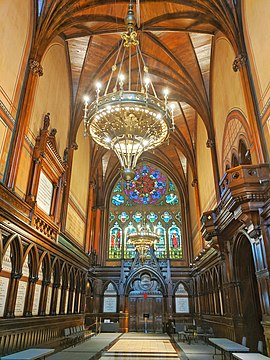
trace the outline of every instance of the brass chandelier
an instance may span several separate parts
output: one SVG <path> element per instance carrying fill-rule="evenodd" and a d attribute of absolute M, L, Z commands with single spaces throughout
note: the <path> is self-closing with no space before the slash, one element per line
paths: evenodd
<path fill-rule="evenodd" d="M 154 246 L 155 243 L 159 242 L 159 236 L 153 232 L 151 230 L 145 223 L 145 220 L 143 224 L 137 231 L 138 232 L 130 233 L 127 238 L 128 243 L 132 244 L 138 252 L 142 261 L 144 261 L 146 257 L 146 255 L 151 246 Z"/>
<path fill-rule="evenodd" d="M 130 182 L 135 176 L 135 169 L 138 159 L 143 152 L 154 148 L 158 146 L 168 139 L 171 130 L 174 130 L 173 104 L 169 107 L 168 98 L 168 90 L 164 90 L 164 100 L 158 98 L 146 65 L 140 48 L 136 30 L 136 20 L 134 15 L 132 3 L 129 3 L 128 12 L 125 22 L 127 26 L 127 32 L 121 35 L 121 42 L 117 52 L 114 64 L 111 69 L 111 73 L 103 94 L 101 94 L 102 85 L 97 83 L 95 100 L 90 103 L 89 98 L 84 97 L 84 126 L 85 136 L 90 135 L 95 142 L 105 148 L 113 150 L 117 156 L 120 162 L 122 176 L 125 181 Z M 123 71 L 127 71 L 127 82 L 125 76 Z"/>

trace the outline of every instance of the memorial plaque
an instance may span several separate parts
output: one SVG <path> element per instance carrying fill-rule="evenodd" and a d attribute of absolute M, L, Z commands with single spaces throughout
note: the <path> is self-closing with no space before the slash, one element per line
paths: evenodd
<path fill-rule="evenodd" d="M 0 317 L 3 317 L 4 313 L 6 300 L 8 288 L 9 282 L 9 278 L 1 277 L 0 278 Z"/>
<path fill-rule="evenodd" d="M 19 283 L 17 293 L 16 303 L 14 313 L 15 316 L 23 316 L 24 307 L 26 294 L 27 286 L 27 282 L 23 281 L 20 280 Z"/>
<path fill-rule="evenodd" d="M 56 314 L 59 314 L 60 310 L 61 293 L 61 289 L 59 287 L 57 290 L 57 299 L 56 310 Z"/>
<path fill-rule="evenodd" d="M 43 172 L 41 172 L 39 182 L 37 196 L 37 206 L 48 215 L 50 215 L 51 204 L 53 193 L 53 186 L 51 182 Z"/>
<path fill-rule="evenodd" d="M 9 245 L 8 247 L 3 258 L 2 269 L 2 271 L 5 271 L 10 273 L 12 270 L 12 264 L 10 254 L 11 256 L 10 247 Z"/>
<path fill-rule="evenodd" d="M 51 302 L 52 290 L 51 286 L 48 286 L 47 298 L 46 307 L 45 314 L 48 315 L 50 314 L 50 308 Z"/>
<path fill-rule="evenodd" d="M 175 300 L 176 309 L 176 313 L 189 313 L 189 301 L 188 297 L 176 297 Z"/>
<path fill-rule="evenodd" d="M 41 290 L 41 286 L 40 284 L 36 284 L 35 289 L 33 304 L 32 313 L 33 316 L 37 316 L 38 314 L 40 298 Z"/>
<path fill-rule="evenodd" d="M 117 298 L 115 297 L 104 297 L 104 310 L 103 310 L 104 312 L 115 313 L 117 309 Z"/>

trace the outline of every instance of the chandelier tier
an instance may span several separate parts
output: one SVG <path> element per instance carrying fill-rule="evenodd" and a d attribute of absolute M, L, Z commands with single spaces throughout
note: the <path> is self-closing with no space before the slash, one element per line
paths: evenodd
<path fill-rule="evenodd" d="M 103 95 L 101 95 L 101 83 L 97 84 L 95 100 L 90 104 L 89 98 L 85 96 L 84 109 L 84 118 L 85 135 L 90 135 L 96 143 L 105 148 L 113 150 L 119 159 L 124 180 L 131 181 L 135 175 L 135 169 L 138 159 L 143 152 L 157 147 L 165 141 L 169 137 L 170 131 L 174 129 L 173 106 L 169 106 L 168 101 L 168 91 L 164 90 L 164 100 L 158 98 L 140 49 L 135 28 L 136 24 L 132 3 L 129 3 L 128 14 L 125 21 L 127 25 L 127 32 L 121 35 L 122 38 L 110 76 Z M 126 84 L 123 70 L 127 70 L 128 78 Z"/>

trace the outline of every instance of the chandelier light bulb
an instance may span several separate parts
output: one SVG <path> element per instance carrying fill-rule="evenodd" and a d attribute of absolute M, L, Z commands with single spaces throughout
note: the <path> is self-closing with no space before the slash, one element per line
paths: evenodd
<path fill-rule="evenodd" d="M 85 104 L 89 104 L 90 100 L 90 97 L 87 95 L 86 94 L 83 98 Z"/>
<path fill-rule="evenodd" d="M 102 84 L 99 82 L 97 82 L 96 85 L 96 89 L 99 90 L 102 88 Z"/>
<path fill-rule="evenodd" d="M 163 92 L 165 98 L 167 98 L 169 94 L 169 92 L 168 88 L 165 88 Z"/>
<path fill-rule="evenodd" d="M 170 105 L 171 110 L 174 111 L 175 107 L 175 105 L 176 104 L 172 103 Z"/>

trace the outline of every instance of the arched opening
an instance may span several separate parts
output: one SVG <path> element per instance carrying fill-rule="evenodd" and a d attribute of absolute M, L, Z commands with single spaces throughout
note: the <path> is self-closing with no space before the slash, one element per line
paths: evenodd
<path fill-rule="evenodd" d="M 92 313 L 93 311 L 93 292 L 91 282 L 88 280 L 86 284 L 85 301 L 85 313 Z"/>
<path fill-rule="evenodd" d="M 251 245 L 249 240 L 243 235 L 238 241 L 237 247 L 234 255 L 236 276 L 236 280 L 238 281 L 240 290 L 240 298 L 242 314 L 242 332 L 241 337 L 246 337 L 247 341 L 247 346 L 253 351 L 257 351 L 258 345 L 258 341 L 263 341 L 264 338 L 263 333 L 263 329 L 261 324 L 262 316 L 259 297 L 257 281 L 255 273 L 255 269 Z"/>
<path fill-rule="evenodd" d="M 240 140 L 239 143 L 238 154 L 239 152 L 239 164 L 244 165 L 252 164 L 251 163 L 251 156 L 250 151 L 247 147 L 244 141 L 242 140 Z"/>
<path fill-rule="evenodd" d="M 233 153 L 232 155 L 231 162 L 231 167 L 233 168 L 239 166 L 239 162 L 237 157 L 236 154 Z"/>

